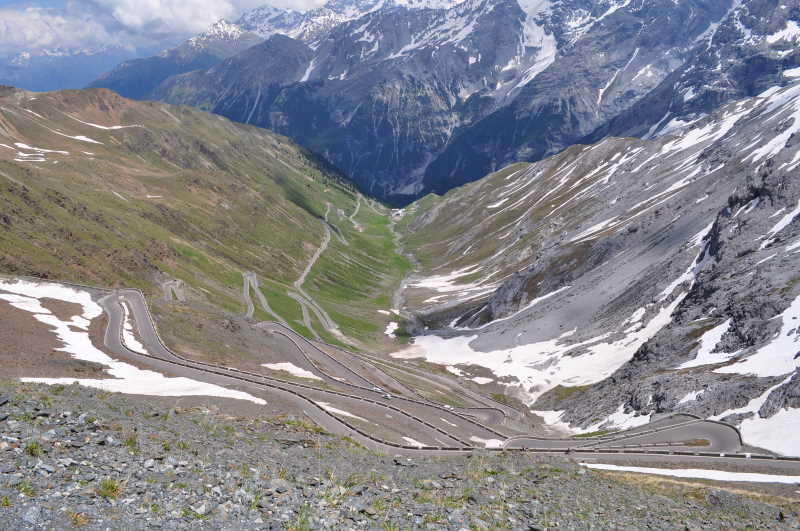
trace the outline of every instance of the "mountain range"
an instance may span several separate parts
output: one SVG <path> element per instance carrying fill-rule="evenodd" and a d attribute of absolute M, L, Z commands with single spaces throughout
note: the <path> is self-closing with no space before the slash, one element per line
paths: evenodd
<path fill-rule="evenodd" d="M 716 0 L 700 2 L 613 0 L 394 2 L 333 0 L 321 8 L 302 14 L 263 7 L 241 17 L 222 40 L 234 35 L 234 45 L 213 53 L 211 43 L 194 48 L 189 60 L 181 51 L 187 44 L 155 58 L 123 65 L 94 83 L 130 96 L 198 106 L 238 121 L 274 129 L 325 156 L 369 193 L 400 205 L 431 192 L 441 193 L 513 162 L 540 160 L 578 142 L 593 142 L 606 135 L 642 136 L 658 134 L 674 121 L 693 119 L 732 99 L 751 96 L 784 79 L 780 73 L 800 65 L 797 45 L 798 2 Z M 169 65 L 154 72 L 148 60 Z M 255 35 L 262 42 L 251 47 Z"/>
<path fill-rule="evenodd" d="M 388 352 L 419 373 L 449 371 L 506 404 L 538 415 L 541 424 L 578 435 L 635 428 L 672 411 L 736 424 L 750 444 L 782 454 L 797 453 L 794 426 L 800 425 L 800 262 L 800 0 L 520 0 L 406 1 L 336 0 L 306 14 L 261 7 L 153 57 L 124 63 L 94 83 L 142 101 L 130 101 L 103 88 L 42 94 L 4 88 L 0 94 L 0 175 L 8 181 L 0 193 L 2 271 L 141 288 L 157 299 L 155 317 L 171 345 L 188 356 L 257 360 L 259 332 L 241 331 L 235 319 L 277 320 L 307 338 L 377 354 Z M 372 197 L 402 208 L 389 211 Z"/>

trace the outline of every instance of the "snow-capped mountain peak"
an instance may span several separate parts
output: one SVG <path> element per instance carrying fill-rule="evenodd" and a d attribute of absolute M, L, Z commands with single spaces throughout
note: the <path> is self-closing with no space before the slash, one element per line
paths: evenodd
<path fill-rule="evenodd" d="M 212 24 L 207 31 L 199 35 L 188 40 L 189 45 L 201 46 L 204 43 L 209 41 L 230 40 L 234 40 L 240 38 L 244 32 L 239 25 L 230 23 L 224 19 L 220 19 Z"/>

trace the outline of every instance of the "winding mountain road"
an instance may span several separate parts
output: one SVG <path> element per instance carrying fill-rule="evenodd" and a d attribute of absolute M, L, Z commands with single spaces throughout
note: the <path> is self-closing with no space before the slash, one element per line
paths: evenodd
<path fill-rule="evenodd" d="M 109 318 L 103 343 L 120 358 L 134 360 L 161 371 L 229 387 L 233 386 L 267 399 L 276 394 L 295 404 L 312 420 L 331 433 L 351 437 L 372 450 L 401 455 L 455 455 L 479 451 L 525 451 L 543 453 L 564 453 L 595 462 L 606 460 L 654 464 L 674 461 L 680 458 L 709 465 L 713 463 L 735 463 L 740 467 L 753 463 L 786 471 L 800 472 L 800 460 L 743 454 L 741 437 L 737 429 L 727 424 L 678 415 L 660 420 L 648 425 L 602 437 L 579 439 L 551 439 L 527 436 L 506 437 L 497 430 L 474 421 L 456 411 L 409 398 L 387 395 L 381 390 L 368 387 L 369 380 L 344 384 L 338 377 L 334 379 L 345 391 L 317 387 L 232 368 L 188 360 L 177 355 L 164 346 L 156 330 L 143 296 L 138 290 L 119 290 L 104 293 L 99 301 Z M 127 348 L 122 339 L 124 313 L 122 303 L 128 304 L 137 331 L 149 354 L 140 354 Z M 283 325 L 272 323 L 267 326 L 275 333 L 284 333 L 293 340 L 300 351 L 306 354 L 316 347 L 310 341 L 284 329 Z M 336 413 L 342 410 L 355 412 L 352 418 Z M 317 357 L 325 352 L 318 348 Z"/>
<path fill-rule="evenodd" d="M 392 455 L 415 455 L 448 456 L 482 452 L 526 451 L 536 453 L 569 455 L 578 461 L 658 465 L 731 466 L 738 470 L 768 470 L 780 473 L 800 474 L 800 458 L 743 453 L 741 436 L 737 429 L 722 422 L 708 421 L 686 415 L 672 415 L 643 426 L 605 436 L 579 439 L 549 439 L 524 435 L 508 436 L 457 411 L 436 404 L 389 394 L 382 390 L 336 379 L 336 389 L 327 383 L 321 387 L 185 358 L 171 351 L 161 340 L 142 292 L 135 289 L 111 289 L 67 284 L 91 293 L 108 318 L 102 342 L 107 350 L 121 360 L 132 361 L 163 373 L 238 389 L 267 400 L 282 399 L 284 403 L 292 403 L 310 419 L 332 434 L 350 437 L 371 450 Z M 319 357 L 325 353 L 308 340 L 277 323 L 271 323 L 274 333 L 283 332 L 304 355 L 316 348 Z M 125 345 L 123 333 L 126 318 L 130 318 L 145 352 L 133 351 Z M 337 365 L 333 362 L 326 370 L 313 363 L 322 373 Z M 339 360 L 341 371 L 352 370 Z M 361 374 L 354 370 L 351 379 Z"/>
<path fill-rule="evenodd" d="M 276 312 L 271 308 L 266 297 L 261 290 L 257 275 L 253 272 L 243 272 L 243 296 L 247 309 L 245 318 L 252 319 L 254 312 L 254 305 L 250 293 L 251 288 L 255 293 L 257 298 L 263 309 L 267 314 L 272 316 L 282 324 L 288 327 L 288 323 Z"/>
<path fill-rule="evenodd" d="M 311 322 L 308 310 L 312 311 L 325 329 L 334 334 L 337 338 L 347 340 L 341 332 L 335 322 L 329 315 L 303 288 L 308 276 L 322 255 L 329 247 L 332 237 L 332 233 L 328 221 L 332 206 L 328 202 L 323 222 L 324 234 L 322 242 L 308 263 L 298 279 L 293 283 L 296 293 L 289 292 L 289 296 L 298 302 L 301 306 L 303 313 L 304 324 L 318 339 L 319 337 Z"/>

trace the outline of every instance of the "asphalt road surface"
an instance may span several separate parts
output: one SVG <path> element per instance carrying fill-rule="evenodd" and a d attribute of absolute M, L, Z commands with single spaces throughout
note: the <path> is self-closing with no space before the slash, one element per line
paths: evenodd
<path fill-rule="evenodd" d="M 729 425 L 680 415 L 664 418 L 648 425 L 602 437 L 575 439 L 551 439 L 528 436 L 507 437 L 496 427 L 489 426 L 449 408 L 401 396 L 387 396 L 383 389 L 370 388 L 371 382 L 354 371 L 350 373 L 344 363 L 330 363 L 318 370 L 340 385 L 322 388 L 231 368 L 187 360 L 175 354 L 163 345 L 154 326 L 143 296 L 138 290 L 119 290 L 106 293 L 98 300 L 109 317 L 104 339 L 105 346 L 120 358 L 132 360 L 156 370 L 228 387 L 234 387 L 268 400 L 276 395 L 294 404 L 323 429 L 335 434 L 350 437 L 372 450 L 395 455 L 455 455 L 481 451 L 525 451 L 543 453 L 569 454 L 580 460 L 645 464 L 664 464 L 682 460 L 712 466 L 716 463 L 732 463 L 741 469 L 749 466 L 774 469 L 783 473 L 800 472 L 800 460 L 778 459 L 774 457 L 744 454 L 739 430 Z M 128 349 L 122 340 L 124 314 L 122 304 L 127 304 L 140 338 L 149 354 L 141 354 Z M 295 346 L 311 358 L 323 355 L 314 351 L 313 344 L 303 338 Z M 363 380 L 357 383 L 342 383 L 346 376 L 354 381 Z M 341 376 L 326 373 L 339 369 Z M 282 325 L 274 324 L 276 333 Z"/>

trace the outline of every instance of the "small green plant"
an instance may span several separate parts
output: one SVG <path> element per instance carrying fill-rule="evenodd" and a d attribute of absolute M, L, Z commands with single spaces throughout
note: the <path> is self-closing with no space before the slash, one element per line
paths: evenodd
<path fill-rule="evenodd" d="M 258 509 L 258 506 L 262 498 L 262 494 L 260 492 L 256 492 L 253 497 L 252 501 L 250 503 L 250 510 L 253 511 Z"/>
<path fill-rule="evenodd" d="M 290 531 L 311 531 L 312 528 L 311 523 L 311 506 L 308 504 L 304 504 L 300 509 L 293 523 L 289 525 L 287 529 Z"/>
<path fill-rule="evenodd" d="M 442 515 L 437 513 L 432 513 L 434 514 L 429 514 L 424 516 L 423 521 L 423 523 L 428 524 L 435 524 L 440 522 L 444 519 Z"/>
<path fill-rule="evenodd" d="M 135 452 L 139 451 L 138 450 L 138 441 L 136 435 L 133 434 L 129 436 L 124 440 L 123 445 L 128 448 Z"/>
<path fill-rule="evenodd" d="M 32 457 L 38 457 L 43 454 L 43 450 L 40 444 L 36 441 L 30 441 L 26 446 L 25 450 L 26 454 Z"/>
<path fill-rule="evenodd" d="M 362 450 L 367 450 L 367 448 L 360 443 L 354 439 L 348 436 L 343 436 L 342 440 L 352 446 Z"/>
<path fill-rule="evenodd" d="M 109 499 L 114 499 L 118 498 L 122 491 L 121 486 L 115 481 L 109 478 L 104 478 L 106 479 L 101 480 L 100 484 L 96 492 L 100 496 Z"/>
<path fill-rule="evenodd" d="M 39 399 L 40 405 L 41 405 L 46 408 L 51 408 L 53 405 L 53 401 L 51 397 L 43 394 L 44 395 L 40 395 L 40 401 Z"/>
<path fill-rule="evenodd" d="M 89 518 L 84 514 L 73 511 L 69 511 L 68 515 L 73 526 L 76 527 L 83 527 L 89 523 Z"/>
<path fill-rule="evenodd" d="M 314 434 L 318 434 L 322 435 L 327 433 L 326 431 L 315 424 L 304 420 L 289 420 L 284 422 L 285 426 L 293 428 L 298 431 L 302 431 Z"/>
<path fill-rule="evenodd" d="M 202 520 L 207 518 L 206 516 L 198 513 L 189 507 L 185 507 L 182 509 L 181 516 L 182 518 L 198 520 Z"/>
<path fill-rule="evenodd" d="M 189 450 L 190 447 L 189 444 L 182 440 L 180 441 L 179 441 L 177 445 L 179 449 L 184 450 L 184 451 Z"/>
<path fill-rule="evenodd" d="M 33 488 L 27 481 L 22 481 L 15 486 L 16 490 L 20 493 L 28 497 L 32 497 L 36 494 Z"/>
<path fill-rule="evenodd" d="M 8 497 L 9 496 L 3 496 L 1 497 L 0 498 L 0 507 L 5 507 L 3 508 L 11 507 L 11 503 Z"/>

